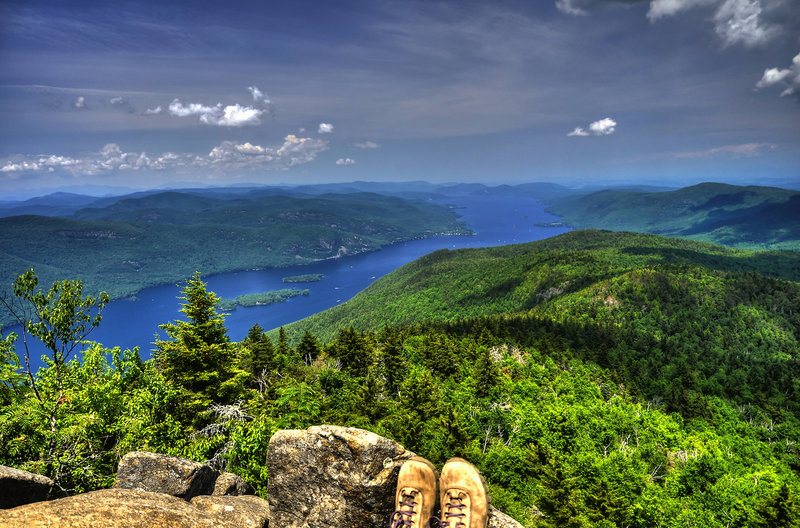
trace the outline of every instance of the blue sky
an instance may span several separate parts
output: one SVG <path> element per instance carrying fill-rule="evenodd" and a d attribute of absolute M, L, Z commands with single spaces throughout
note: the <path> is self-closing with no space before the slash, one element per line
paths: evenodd
<path fill-rule="evenodd" d="M 492 183 L 551 181 L 572 185 L 627 182 L 678 185 L 703 181 L 800 186 L 800 4 L 795 0 L 678 0 L 404 1 L 102 2 L 6 0 L 0 6 L 0 186 L 7 196 L 84 185 L 142 188 L 173 184 L 292 183 L 363 180 L 478 181 Z"/>

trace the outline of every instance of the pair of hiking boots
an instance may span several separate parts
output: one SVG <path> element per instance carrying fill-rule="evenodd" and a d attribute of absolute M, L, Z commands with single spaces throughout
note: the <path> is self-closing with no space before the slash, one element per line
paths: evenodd
<path fill-rule="evenodd" d="M 464 459 L 456 458 L 451 459 L 445 464 L 439 477 L 433 464 L 424 458 L 415 456 L 404 463 L 399 472 L 395 503 L 395 512 L 392 517 L 391 528 L 429 528 L 432 520 L 437 520 L 442 528 L 487 528 L 489 498 L 484 481 L 476 468 Z M 437 498 L 441 508 L 441 518 L 433 516 Z"/>

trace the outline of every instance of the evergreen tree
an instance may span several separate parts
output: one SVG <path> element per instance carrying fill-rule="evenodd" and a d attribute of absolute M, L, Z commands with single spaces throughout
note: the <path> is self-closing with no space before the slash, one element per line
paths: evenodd
<path fill-rule="evenodd" d="M 268 373 L 276 367 L 275 349 L 269 337 L 264 332 L 264 330 L 257 322 L 249 331 L 244 343 L 250 352 L 249 371 L 253 378 L 257 378 L 264 373 Z"/>
<path fill-rule="evenodd" d="M 297 353 L 302 359 L 307 366 L 310 366 L 319 355 L 321 351 L 321 347 L 316 337 L 308 331 L 306 331 L 297 347 Z"/>
<path fill-rule="evenodd" d="M 476 381 L 476 394 L 479 398 L 488 397 L 492 389 L 498 384 L 499 378 L 499 372 L 491 357 L 490 353 L 488 349 L 483 348 L 475 365 L 474 372 L 474 377 Z"/>
<path fill-rule="evenodd" d="M 400 385 L 405 377 L 408 366 L 404 351 L 402 338 L 400 332 L 386 330 L 382 339 L 383 344 L 382 349 L 383 373 L 385 381 L 384 386 L 386 393 L 391 396 L 396 396 L 399 391 Z"/>
<path fill-rule="evenodd" d="M 352 376 L 363 377 L 367 376 L 367 371 L 372 359 L 372 349 L 365 337 L 357 332 L 356 332 L 352 326 L 347 329 L 340 329 L 337 340 L 331 345 L 330 355 L 335 358 L 340 360 L 343 369 L 351 372 Z"/>
<path fill-rule="evenodd" d="M 186 409 L 190 416 L 205 408 L 213 401 L 229 402 L 233 400 L 239 387 L 236 375 L 234 350 L 227 335 L 227 329 L 224 324 L 224 315 L 217 313 L 216 308 L 219 299 L 213 292 L 209 292 L 196 271 L 182 290 L 184 302 L 180 311 L 188 317 L 187 321 L 180 320 L 159 326 L 167 332 L 168 340 L 157 339 L 154 359 L 166 379 L 183 389 Z"/>

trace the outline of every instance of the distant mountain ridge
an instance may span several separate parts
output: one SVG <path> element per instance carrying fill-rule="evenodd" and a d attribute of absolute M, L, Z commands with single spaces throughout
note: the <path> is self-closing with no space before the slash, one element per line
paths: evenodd
<path fill-rule="evenodd" d="M 550 200 L 548 211 L 563 218 L 564 222 L 576 228 L 591 228 L 643 232 L 696 239 L 729 246 L 756 249 L 800 249 L 800 191 L 771 187 L 749 186 L 745 187 L 719 183 L 704 183 L 671 191 L 645 192 L 618 190 L 604 190 L 585 195 L 557 197 Z"/>
<path fill-rule="evenodd" d="M 369 193 L 307 195 L 296 193 L 287 195 L 220 193 L 198 195 L 192 192 L 161 191 L 118 200 L 99 208 L 96 201 L 68 217 L 29 215 L 0 218 L 0 291 L 9 289 L 16 275 L 34 267 L 43 285 L 66 278 L 84 280 L 88 292 L 108 291 L 113 298 L 130 296 L 149 286 L 180 282 L 197 270 L 207 274 L 309 263 L 319 260 L 377 250 L 387 244 L 444 234 L 466 234 L 470 232 L 450 208 L 430 202 Z"/>

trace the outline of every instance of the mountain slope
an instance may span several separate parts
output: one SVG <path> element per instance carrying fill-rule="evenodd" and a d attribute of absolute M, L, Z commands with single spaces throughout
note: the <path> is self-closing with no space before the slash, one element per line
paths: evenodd
<path fill-rule="evenodd" d="M 800 192 L 770 187 L 749 186 L 745 187 L 715 183 L 705 183 L 668 192 L 644 192 L 617 190 L 607 190 L 585 195 L 555 198 L 550 202 L 549 212 L 563 217 L 565 222 L 575 227 L 634 231 L 684 237 L 737 247 L 756 249 L 800 249 Z"/>
<path fill-rule="evenodd" d="M 413 262 L 380 279 L 346 303 L 288 326 L 287 330 L 294 336 L 309 330 L 325 339 L 332 338 L 337 328 L 349 326 L 364 330 L 386 325 L 407 324 L 430 320 L 445 321 L 460 318 L 527 311 L 605 281 L 622 276 L 635 270 L 663 266 L 680 266 L 709 269 L 727 273 L 750 272 L 792 281 L 800 281 L 800 254 L 793 252 L 758 252 L 735 249 L 694 241 L 645 234 L 592 231 L 576 231 L 539 241 L 523 244 L 490 248 L 437 251 Z"/>
<path fill-rule="evenodd" d="M 664 519 L 675 519 L 675 526 L 797 526 L 800 464 L 800 293 L 800 256 L 795 252 L 755 252 L 648 234 L 578 231 L 530 244 L 432 253 L 384 277 L 345 304 L 286 327 L 296 338 L 307 330 L 330 341 L 326 358 L 308 378 L 333 418 L 349 425 L 366 424 L 405 442 L 416 452 L 441 462 L 449 456 L 465 456 L 479 465 L 499 502 L 531 526 L 663 526 Z M 360 376 L 349 389 L 351 395 L 384 387 L 381 397 L 363 403 L 361 412 L 345 397 L 345 375 Z M 531 513 L 532 504 L 546 515 L 540 519 Z M 775 511 L 783 511 L 783 523 L 774 521 Z M 350 324 L 366 334 L 354 336 Z"/>

